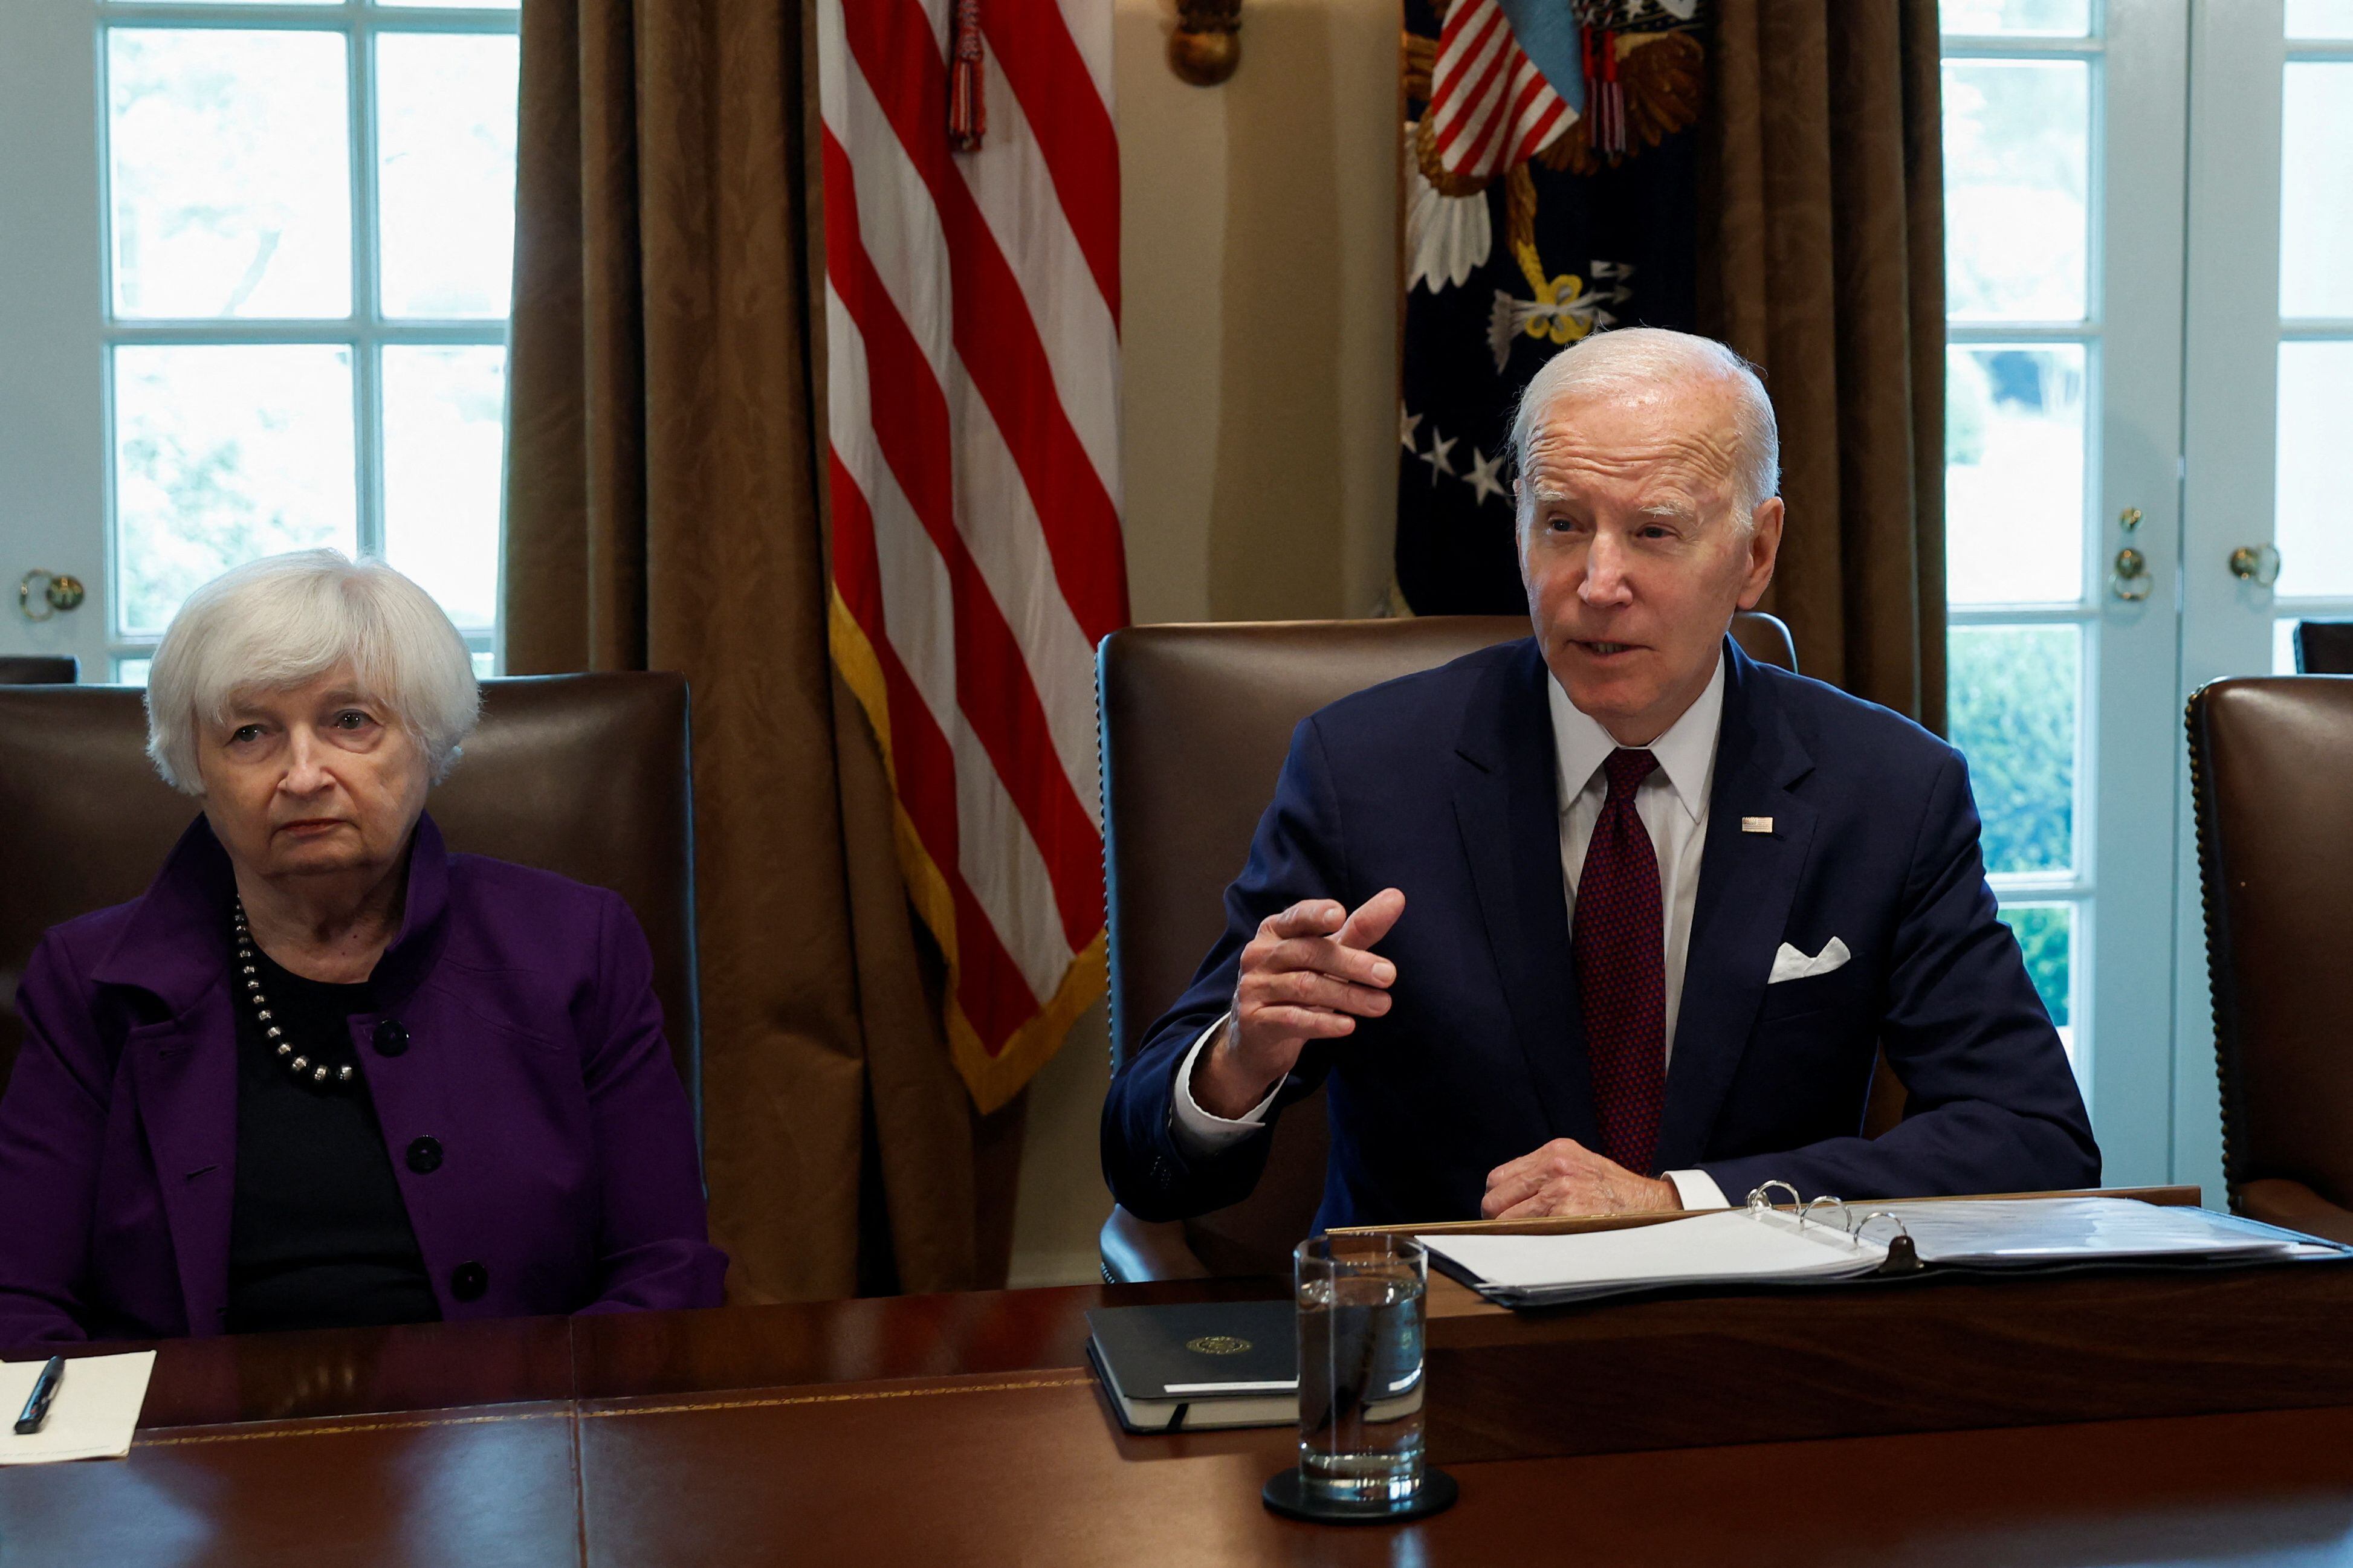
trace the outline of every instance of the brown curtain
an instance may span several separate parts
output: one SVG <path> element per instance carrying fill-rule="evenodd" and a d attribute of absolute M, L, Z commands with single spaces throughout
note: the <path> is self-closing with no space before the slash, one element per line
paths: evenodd
<path fill-rule="evenodd" d="M 646 668 L 682 670 L 692 687 L 705 1158 L 713 1237 L 732 1254 L 731 1298 L 752 1300 L 838 1297 L 864 1289 L 955 1289 L 1002 1282 L 1020 1110 L 976 1119 L 940 1039 L 936 968 L 913 931 L 892 847 L 888 784 L 872 739 L 828 659 L 819 467 L 820 377 L 811 308 L 817 255 L 811 20 L 800 0 L 524 0 L 504 589 L 507 667 L 516 673 Z"/>
<path fill-rule="evenodd" d="M 1701 324 L 1761 366 L 1780 422 L 1788 521 L 1769 607 L 1791 625 L 1801 669 L 1942 730 L 1945 714 L 1943 230 L 1936 0 L 1716 0 L 1711 110 L 1704 121 L 1699 203 Z"/>

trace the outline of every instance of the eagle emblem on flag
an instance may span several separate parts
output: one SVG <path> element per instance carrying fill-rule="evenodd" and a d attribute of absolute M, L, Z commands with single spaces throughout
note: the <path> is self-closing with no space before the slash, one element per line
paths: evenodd
<path fill-rule="evenodd" d="M 1405 103 L 1405 303 L 1397 568 L 1399 595 L 1415 613 L 1515 613 L 1522 608 L 1504 452 L 1509 410 L 1532 371 L 1556 349 L 1625 321 L 1688 329 L 1694 325 L 1695 152 L 1692 141 L 1704 93 L 1704 0 L 1407 0 L 1402 63 Z"/>

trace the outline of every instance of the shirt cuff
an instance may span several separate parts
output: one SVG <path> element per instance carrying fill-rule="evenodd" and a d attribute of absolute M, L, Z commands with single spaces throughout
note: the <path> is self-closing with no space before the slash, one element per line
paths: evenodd
<path fill-rule="evenodd" d="M 1715 1181 L 1702 1170 L 1683 1170 L 1662 1172 L 1663 1177 L 1671 1182 L 1677 1191 L 1681 1206 L 1686 1210 L 1726 1209 L 1731 1206 Z"/>
<path fill-rule="evenodd" d="M 1191 1092 L 1190 1085 L 1200 1054 L 1229 1019 L 1229 1013 L 1205 1029 L 1187 1052 L 1176 1073 L 1173 1100 L 1172 1128 L 1181 1151 L 1190 1158 L 1210 1157 L 1224 1152 L 1265 1128 L 1265 1117 L 1280 1089 L 1280 1083 L 1256 1106 L 1237 1121 L 1216 1116 L 1200 1107 Z"/>

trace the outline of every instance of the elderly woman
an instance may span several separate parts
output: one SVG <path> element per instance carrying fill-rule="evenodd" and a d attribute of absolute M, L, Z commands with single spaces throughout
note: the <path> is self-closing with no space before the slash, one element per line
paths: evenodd
<path fill-rule="evenodd" d="M 384 563 L 316 551 L 269 558 L 229 572 L 193 595 L 165 632 L 148 685 L 149 751 L 163 775 L 203 807 L 142 898 L 52 929 L 32 956 L 18 995 L 26 1038 L 0 1112 L 0 1346 L 87 1338 L 141 1338 L 530 1314 L 717 1305 L 725 1260 L 707 1241 L 690 1110 L 666 1047 L 647 942 L 619 897 L 538 869 L 448 851 L 424 804 L 475 722 L 480 695 L 463 640 L 425 592 Z"/>

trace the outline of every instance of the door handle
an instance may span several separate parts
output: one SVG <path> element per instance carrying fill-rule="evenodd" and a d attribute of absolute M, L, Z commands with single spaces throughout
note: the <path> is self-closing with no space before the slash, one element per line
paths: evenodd
<path fill-rule="evenodd" d="M 2255 546 L 2241 546 L 2232 552 L 2228 560 L 2229 570 L 2237 579 L 2254 583 L 2257 586 L 2268 588 L 2276 583 L 2281 567 L 2281 555 L 2274 546 L 2266 543 Z"/>
<path fill-rule="evenodd" d="M 34 568 L 24 574 L 18 587 L 20 611 L 28 620 L 44 621 L 61 612 L 69 612 L 79 607 L 86 599 L 86 589 L 79 578 Z M 38 593 L 43 606 L 37 611 L 34 603 L 37 581 L 41 584 Z"/>
<path fill-rule="evenodd" d="M 2109 585 L 2114 596 L 2125 602 L 2137 603 L 2147 599 L 2155 584 L 2146 555 L 2127 543 L 2115 555 Z M 2128 539 L 2142 520 L 2142 513 L 2138 508 L 2126 508 L 2119 515 L 2120 532 Z"/>

